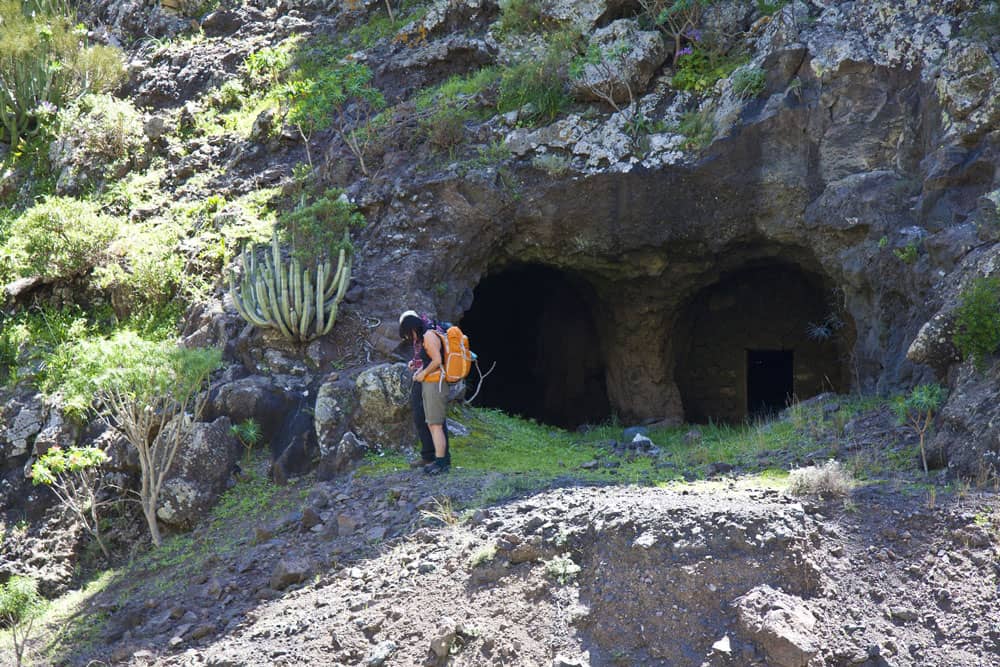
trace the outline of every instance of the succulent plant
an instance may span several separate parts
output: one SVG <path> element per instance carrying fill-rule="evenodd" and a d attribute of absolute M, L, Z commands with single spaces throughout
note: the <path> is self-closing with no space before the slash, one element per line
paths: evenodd
<path fill-rule="evenodd" d="M 244 247 L 241 258 L 244 273 L 237 283 L 235 273 L 230 275 L 230 292 L 239 313 L 244 319 L 258 327 L 276 329 L 286 338 L 300 342 L 307 342 L 330 332 L 335 322 L 339 305 L 350 281 L 351 259 L 347 249 L 349 238 L 345 232 L 345 246 L 340 250 L 335 271 L 329 259 L 317 262 L 315 268 L 303 268 L 301 261 L 294 256 L 286 259 L 282 254 L 276 232 L 272 238 L 270 252 L 264 253 L 262 262 L 249 245 Z"/>

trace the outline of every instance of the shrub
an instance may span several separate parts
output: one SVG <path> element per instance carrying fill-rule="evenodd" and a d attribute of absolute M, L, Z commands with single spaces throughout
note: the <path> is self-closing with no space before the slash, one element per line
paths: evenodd
<path fill-rule="evenodd" d="M 542 10 L 540 0 L 500 0 L 500 16 L 497 34 L 501 36 L 509 34 L 521 34 L 541 31 L 544 27 L 542 19 Z"/>
<path fill-rule="evenodd" d="M 59 499 L 64 508 L 74 515 L 95 540 L 106 558 L 110 558 L 110 554 L 102 538 L 100 530 L 100 507 L 108 502 L 100 499 L 102 489 L 104 485 L 100 466 L 109 459 L 103 451 L 94 447 L 74 447 L 64 449 L 54 446 L 34 463 L 31 469 L 32 484 L 43 484 L 49 487 Z"/>
<path fill-rule="evenodd" d="M 15 145 L 38 130 L 38 114 L 46 112 L 48 105 L 59 107 L 87 92 L 100 92 L 112 89 L 120 83 L 124 75 L 123 59 L 119 50 L 112 47 L 86 45 L 83 32 L 74 27 L 75 21 L 67 2 L 37 0 L 0 0 L 0 76 L 0 140 Z"/>
<path fill-rule="evenodd" d="M 532 166 L 535 168 L 545 172 L 551 176 L 561 176 L 568 172 L 570 166 L 570 162 L 566 157 L 553 153 L 546 153 L 544 154 L 535 156 L 532 160 Z"/>
<path fill-rule="evenodd" d="M 239 423 L 232 425 L 230 430 L 232 434 L 243 446 L 245 450 L 244 463 L 248 469 L 253 448 L 260 442 L 262 435 L 262 430 L 259 422 L 252 418 L 249 418 Z"/>
<path fill-rule="evenodd" d="M 559 584 L 564 585 L 570 582 L 580 573 L 581 567 L 572 560 L 569 554 L 563 554 L 554 557 L 545 563 L 545 571 L 548 576 L 556 580 Z"/>
<path fill-rule="evenodd" d="M 680 53 L 683 39 L 695 34 L 700 25 L 704 11 L 716 1 L 714 0 L 639 0 L 644 16 L 674 41 L 674 50 L 675 56 Z"/>
<path fill-rule="evenodd" d="M 122 330 L 110 338 L 86 339 L 59 349 L 52 359 L 46 387 L 49 392 L 57 391 L 63 394 L 67 412 L 79 414 L 93 409 L 113 428 L 120 432 L 139 453 L 141 480 L 139 499 L 154 545 L 159 546 L 161 542 L 156 516 L 159 495 L 178 450 L 190 434 L 194 423 L 200 418 L 207 396 L 201 390 L 210 373 L 220 365 L 221 355 L 217 349 L 183 349 L 170 341 L 149 341 L 131 331 Z"/>
<path fill-rule="evenodd" d="M 21 667 L 27 642 L 35 620 L 41 615 L 44 609 L 44 603 L 37 591 L 37 581 L 28 577 L 16 575 L 0 586 L 0 626 L 6 627 L 12 638 L 14 649 L 16 667 Z"/>
<path fill-rule="evenodd" d="M 790 471 L 789 479 L 789 492 L 794 495 L 815 495 L 827 497 L 841 497 L 849 494 L 853 484 L 852 475 L 837 461 L 832 459 L 820 466 L 811 466 Z"/>
<path fill-rule="evenodd" d="M 193 286 L 198 277 L 187 270 L 185 259 L 178 247 L 183 237 L 183 228 L 167 221 L 138 225 L 112 243 L 108 251 L 109 260 L 94 270 L 94 283 L 109 294 L 117 317 L 124 319 L 140 314 L 147 317 L 155 314 L 181 292 L 193 299 L 198 294 Z"/>
<path fill-rule="evenodd" d="M 49 197 L 17 217 L 12 224 L 9 237 L 4 247 L 4 252 L 14 274 L 21 276 L 40 276 L 48 280 L 67 278 L 87 272 L 106 258 L 109 245 L 118 235 L 120 222 L 117 218 L 103 214 L 94 203 L 63 197 Z"/>
<path fill-rule="evenodd" d="M 90 187 L 103 185 L 106 181 L 122 179 L 129 170 L 141 163 L 146 142 L 141 115 L 130 102 L 105 95 L 90 94 L 85 96 L 59 113 L 57 137 L 50 150 L 50 160 L 53 168 L 59 172 L 57 188 L 60 193 L 76 194 Z"/>
<path fill-rule="evenodd" d="M 724 56 L 713 53 L 710 49 L 699 47 L 690 47 L 680 52 L 675 60 L 676 70 L 671 82 L 674 87 L 680 90 L 686 90 L 696 92 L 705 92 L 712 89 L 718 81 L 729 76 L 744 62 L 745 58 L 730 56 Z"/>
<path fill-rule="evenodd" d="M 714 139 L 715 129 L 711 113 L 707 111 L 688 111 L 682 115 L 675 129 L 687 139 L 684 143 L 684 148 L 699 150 L 708 146 Z"/>
<path fill-rule="evenodd" d="M 925 437 L 933 423 L 933 418 L 945 400 L 946 392 L 944 388 L 936 384 L 922 384 L 914 388 L 909 395 L 898 397 L 894 403 L 893 408 L 897 416 L 899 423 L 907 425 L 918 435 L 921 458 L 925 474 L 929 473 L 925 447 Z"/>
<path fill-rule="evenodd" d="M 522 119 L 534 125 L 554 120 L 571 102 L 566 88 L 568 64 L 576 53 L 579 35 L 569 32 L 561 32 L 553 35 L 544 56 L 537 58 L 530 58 L 503 70 L 500 78 L 497 107 L 500 112 L 519 111 Z"/>
<path fill-rule="evenodd" d="M 977 369 L 982 370 L 988 357 L 1000 349 L 1000 277 L 978 277 L 961 293 L 959 306 L 956 311 L 957 332 L 954 336 L 954 342 L 965 358 L 972 359 Z"/>
<path fill-rule="evenodd" d="M 276 226 L 282 238 L 292 244 L 293 252 L 306 266 L 314 266 L 318 261 L 334 257 L 345 245 L 345 235 L 353 227 L 365 225 L 365 218 L 346 197 L 341 189 L 331 188 L 310 202 L 307 193 L 303 193 L 298 205 L 278 217 Z"/>
<path fill-rule="evenodd" d="M 495 559 L 497 552 L 497 547 L 495 543 L 490 542 L 476 550 L 469 558 L 469 568 L 475 568 L 490 563 Z"/>
<path fill-rule="evenodd" d="M 465 123 L 471 119 L 472 114 L 464 108 L 458 107 L 446 106 L 439 109 L 429 116 L 421 121 L 421 128 L 425 134 L 430 145 L 433 149 L 441 151 L 448 151 L 463 142 L 465 135 Z"/>
<path fill-rule="evenodd" d="M 734 72 L 732 76 L 733 91 L 740 99 L 748 99 L 757 96 L 764 91 L 766 84 L 766 71 L 760 68 L 742 67 Z"/>

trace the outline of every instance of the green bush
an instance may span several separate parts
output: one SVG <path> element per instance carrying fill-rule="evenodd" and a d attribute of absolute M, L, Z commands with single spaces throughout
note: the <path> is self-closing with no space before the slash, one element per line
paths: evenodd
<path fill-rule="evenodd" d="M 421 120 L 421 128 L 426 137 L 428 142 L 433 149 L 446 152 L 463 142 L 465 135 L 465 123 L 473 118 L 471 112 L 461 107 L 446 106 L 439 109 L 429 116 Z"/>
<path fill-rule="evenodd" d="M 146 142 L 141 115 L 131 103 L 105 94 L 88 94 L 59 113 L 57 139 L 50 152 L 52 167 L 60 171 L 58 185 L 60 193 L 74 193 L 124 177 L 126 173 L 142 162 Z"/>
<path fill-rule="evenodd" d="M 571 102 L 567 89 L 568 65 L 578 51 L 579 35 L 572 32 L 561 32 L 552 36 L 545 54 L 539 58 L 530 58 L 503 70 L 500 79 L 497 108 L 502 113 L 513 111 L 521 112 L 520 119 L 531 124 L 551 123 Z"/>
<path fill-rule="evenodd" d="M 914 388 L 910 394 L 898 397 L 894 403 L 893 408 L 900 424 L 908 426 L 918 435 L 921 458 L 925 474 L 929 473 L 925 445 L 926 434 L 933 424 L 933 418 L 943 404 L 946 397 L 946 391 L 942 386 L 935 384 L 923 384 Z"/>
<path fill-rule="evenodd" d="M 44 612 L 44 601 L 37 592 L 37 581 L 28 577 L 14 575 L 4 584 L 0 586 L 0 626 L 5 627 L 11 636 L 14 649 L 16 667 L 21 667 L 28 638 L 31 632 L 34 622 Z"/>
<path fill-rule="evenodd" d="M 727 77 L 745 62 L 745 58 L 717 55 L 707 48 L 695 47 L 689 47 L 691 52 L 685 53 L 681 52 L 676 59 L 676 71 L 670 82 L 676 89 L 697 92 L 705 92 L 711 90 L 719 80 Z"/>
<path fill-rule="evenodd" d="M 757 96 L 764 91 L 766 84 L 766 71 L 760 68 L 742 67 L 733 72 L 732 79 L 733 90 L 736 95 L 742 99 L 748 99 Z"/>
<path fill-rule="evenodd" d="M 46 279 L 68 278 L 85 273 L 106 259 L 109 245 L 118 235 L 120 222 L 117 218 L 103 214 L 94 203 L 64 197 L 49 197 L 17 217 L 11 225 L 10 234 L 3 251 L 12 273 L 19 276 L 40 276 Z"/>
<path fill-rule="evenodd" d="M 959 299 L 960 303 L 956 311 L 957 332 L 954 336 L 954 342 L 965 358 L 972 359 L 976 367 L 981 370 L 985 367 L 987 359 L 1000 349 L 1000 277 L 977 277 L 961 294 Z"/>
<path fill-rule="evenodd" d="M 44 307 L 39 309 L 23 310 L 3 320 L 3 324 L 0 328 L 0 371 L 5 377 L 8 384 L 15 384 L 20 378 L 15 374 L 20 364 L 29 364 L 41 367 L 43 374 L 45 366 L 44 361 L 49 354 L 60 345 L 83 338 L 90 334 L 93 328 L 83 311 L 77 307 L 60 309 Z"/>
<path fill-rule="evenodd" d="M 41 388 L 47 395 L 62 394 L 65 412 L 75 418 L 82 418 L 92 411 L 97 411 L 102 407 L 98 404 L 100 393 L 112 390 L 121 391 L 137 400 L 151 401 L 159 397 L 188 391 L 219 365 L 219 351 L 209 349 L 188 349 L 179 347 L 172 340 L 150 340 L 126 328 L 109 337 L 87 337 L 59 347 L 49 358 L 48 369 Z"/>
<path fill-rule="evenodd" d="M 717 0 L 639 0 L 644 18 L 665 33 L 674 43 L 674 53 L 678 54 L 681 50 L 682 40 L 694 38 L 697 42 L 697 34 L 704 11 Z"/>
<path fill-rule="evenodd" d="M 365 218 L 339 189 L 328 189 L 321 195 L 310 201 L 306 192 L 298 205 L 279 216 L 276 225 L 283 240 L 291 244 L 295 255 L 308 267 L 316 266 L 316 262 L 335 257 L 344 245 L 345 234 L 352 227 L 365 225 Z"/>
<path fill-rule="evenodd" d="M 501 36 L 512 34 L 523 34 L 541 31 L 546 27 L 543 23 L 541 3 L 537 0 L 500 0 L 500 16 L 497 34 Z"/>
<path fill-rule="evenodd" d="M 124 78 L 124 67 L 121 52 L 113 47 L 86 45 L 84 32 L 76 29 L 74 16 L 67 3 L 58 1 L 28 0 L 0 0 L 0 82 L 0 140 L 16 146 L 23 137 L 38 131 L 38 113 L 48 113 L 51 106 L 60 107 L 87 92 L 100 92 L 112 89 Z"/>
<path fill-rule="evenodd" d="M 715 133 L 715 129 L 711 113 L 707 111 L 688 111 L 682 115 L 675 129 L 679 133 L 685 137 L 684 147 L 688 149 L 699 150 L 708 146 L 713 140 Z"/>

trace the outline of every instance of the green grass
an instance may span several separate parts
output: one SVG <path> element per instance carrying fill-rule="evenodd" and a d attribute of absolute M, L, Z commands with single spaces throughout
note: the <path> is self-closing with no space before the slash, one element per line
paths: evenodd
<path fill-rule="evenodd" d="M 364 23 L 356 26 L 348 32 L 348 38 L 352 44 L 365 48 L 370 48 L 383 39 L 397 35 L 401 29 L 411 23 L 422 20 L 428 11 L 427 3 L 411 0 L 402 2 L 394 11 L 394 16 L 391 20 L 382 3 L 377 6 L 372 16 Z"/>

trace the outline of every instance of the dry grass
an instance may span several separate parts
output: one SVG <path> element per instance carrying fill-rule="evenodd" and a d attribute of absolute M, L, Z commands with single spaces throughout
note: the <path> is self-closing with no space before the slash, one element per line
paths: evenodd
<path fill-rule="evenodd" d="M 815 495 L 826 497 L 840 497 L 847 496 L 853 487 L 854 481 L 851 473 L 847 470 L 837 461 L 831 459 L 821 466 L 811 466 L 791 471 L 789 478 L 789 493 L 800 496 Z"/>

